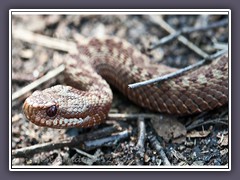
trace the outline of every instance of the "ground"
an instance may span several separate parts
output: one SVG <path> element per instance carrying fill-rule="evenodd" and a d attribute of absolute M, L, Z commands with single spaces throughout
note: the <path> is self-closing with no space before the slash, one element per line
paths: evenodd
<path fill-rule="evenodd" d="M 12 165 L 156 165 L 177 165 L 181 166 L 188 165 L 223 165 L 228 166 L 229 159 L 228 144 L 228 105 L 210 112 L 189 117 L 180 117 L 168 116 L 160 114 L 156 115 L 149 111 L 133 104 L 116 89 L 112 87 L 114 94 L 114 100 L 110 112 L 109 121 L 96 127 L 87 129 L 72 129 L 62 130 L 38 127 L 27 120 L 22 111 L 22 105 L 25 99 L 31 94 L 32 90 L 12 100 Z M 73 42 L 80 36 L 92 37 L 105 34 L 117 36 L 128 41 L 141 51 L 146 54 L 156 63 L 163 63 L 172 67 L 181 68 L 194 63 L 204 58 L 189 47 L 183 44 L 176 37 L 150 52 L 149 49 L 161 39 L 169 34 L 168 30 L 164 29 L 164 22 L 176 30 L 181 30 L 187 27 L 195 28 L 209 25 L 226 20 L 228 16 L 214 15 L 165 15 L 161 16 L 137 15 L 12 15 L 12 92 L 15 93 L 30 83 L 35 81 L 52 70 L 60 66 L 63 62 L 66 51 L 33 41 L 27 39 L 29 34 L 17 33 L 23 30 L 69 42 Z M 228 43 L 228 26 L 219 24 L 219 26 L 202 31 L 198 31 L 184 34 L 187 39 L 208 54 L 213 54 Z M 65 84 L 63 75 L 61 74 L 34 88 L 39 90 L 44 89 L 56 84 Z M 79 144 L 74 143 L 73 137 L 78 137 Z M 25 147 L 33 147 L 29 151 L 25 151 Z M 59 143 L 58 147 L 52 145 Z M 66 141 L 69 145 L 63 145 Z M 23 154 L 17 154 L 23 150 Z M 146 116 L 145 121 L 141 119 Z"/>

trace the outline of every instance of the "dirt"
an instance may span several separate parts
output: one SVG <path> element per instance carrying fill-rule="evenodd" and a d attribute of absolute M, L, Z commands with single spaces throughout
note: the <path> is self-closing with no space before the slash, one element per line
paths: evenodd
<path fill-rule="evenodd" d="M 115 133 L 119 133 L 126 128 L 129 132 L 127 136 L 87 151 L 82 145 L 71 147 L 63 147 L 50 150 L 46 152 L 35 153 L 26 157 L 12 158 L 12 165 L 109 165 L 144 165 L 155 166 L 164 165 L 164 159 L 154 145 L 149 139 L 152 135 L 159 142 L 170 164 L 182 166 L 188 165 L 192 166 L 197 165 L 203 166 L 210 165 L 217 166 L 221 165 L 228 166 L 229 159 L 228 144 L 229 137 L 228 116 L 228 106 L 206 113 L 189 117 L 166 117 L 163 115 L 159 115 L 159 119 L 166 119 L 177 120 L 180 125 L 175 123 L 174 130 L 179 132 L 168 131 L 164 131 L 165 135 L 148 119 L 145 120 L 146 129 L 144 147 L 139 149 L 136 145 L 138 141 L 138 120 L 114 121 L 88 129 L 74 129 L 62 130 L 39 127 L 29 122 L 24 115 L 22 111 L 22 105 L 24 101 L 32 92 L 29 92 L 12 102 L 12 150 L 16 150 L 27 147 L 52 142 L 60 142 L 70 137 L 95 131 L 102 128 L 110 127 L 117 124 L 118 128 Z M 127 40 L 157 63 L 163 63 L 169 66 L 181 68 L 194 63 L 203 58 L 175 39 L 150 52 L 146 52 L 148 48 L 162 38 L 169 34 L 147 15 L 13 15 L 12 19 L 13 31 L 17 31 L 19 28 L 46 36 L 69 41 L 75 41 L 78 35 L 90 37 L 104 34 L 117 36 Z M 63 63 L 66 52 L 56 50 L 36 44 L 26 42 L 13 37 L 12 40 L 12 92 L 16 92 L 30 83 L 36 80 Z M 217 49 L 215 48 L 216 44 L 228 43 L 228 30 L 227 26 L 221 26 L 216 28 L 212 28 L 206 31 L 201 31 L 185 34 L 183 35 L 197 46 L 209 54 L 215 53 Z M 226 16 L 214 15 L 205 16 L 199 15 L 166 15 L 162 18 L 176 30 L 188 27 L 192 27 L 205 26 L 210 24 L 227 18 Z M 150 111 L 136 106 L 114 88 L 114 101 L 110 113 L 117 113 L 134 114 L 143 113 L 151 113 Z M 56 84 L 65 84 L 62 73 L 60 75 L 37 87 L 38 90 L 44 89 Z M 114 132 L 106 135 L 106 137 L 113 136 Z M 167 128 L 169 123 L 164 122 Z M 81 152 L 82 149 L 87 155 Z M 94 136 L 94 140 L 99 139 Z M 160 122 L 158 126 L 162 126 Z"/>

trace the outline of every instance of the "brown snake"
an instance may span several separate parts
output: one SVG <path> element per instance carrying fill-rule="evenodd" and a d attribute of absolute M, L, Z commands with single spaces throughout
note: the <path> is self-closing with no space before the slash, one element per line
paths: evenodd
<path fill-rule="evenodd" d="M 89 127 L 100 124 L 106 120 L 112 101 L 112 92 L 107 82 L 118 88 L 124 95 L 137 104 L 143 107 L 154 111 L 178 115 L 188 115 L 210 110 L 224 105 L 228 103 L 228 55 L 226 54 L 215 60 L 211 63 L 203 66 L 195 70 L 187 72 L 182 75 L 160 83 L 141 87 L 134 89 L 127 88 L 129 84 L 146 80 L 176 71 L 176 69 L 163 65 L 155 64 L 151 64 L 149 59 L 126 41 L 111 37 L 97 38 L 85 39 L 78 43 L 78 55 L 68 55 L 66 59 L 66 65 L 65 74 L 66 82 L 72 86 L 57 85 L 42 91 L 36 91 L 24 101 L 23 110 L 27 118 L 36 125 L 54 128 L 83 127 Z"/>

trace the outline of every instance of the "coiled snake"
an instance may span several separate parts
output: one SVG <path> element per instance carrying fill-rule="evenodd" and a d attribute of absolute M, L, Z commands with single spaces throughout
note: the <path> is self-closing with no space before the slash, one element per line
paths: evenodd
<path fill-rule="evenodd" d="M 182 75 L 160 83 L 141 87 L 134 89 L 127 88 L 129 84 L 146 80 L 176 71 L 176 69 L 163 65 L 155 64 L 151 64 L 149 59 L 127 42 L 114 37 L 108 37 L 104 38 L 92 38 L 83 40 L 78 43 L 78 54 L 74 55 L 69 55 L 66 59 L 66 67 L 65 72 L 66 82 L 72 86 L 57 85 L 42 91 L 36 91 L 29 97 L 25 101 L 23 107 L 24 114 L 29 120 L 37 125 L 54 128 L 83 127 L 90 127 L 104 122 L 110 109 L 113 95 L 107 81 L 118 89 L 131 100 L 142 107 L 155 111 L 164 113 L 180 115 L 188 115 L 210 110 L 221 106 L 228 103 L 228 58 L 227 54 L 215 60 L 211 63 L 203 66 L 196 70 L 185 73 Z"/>

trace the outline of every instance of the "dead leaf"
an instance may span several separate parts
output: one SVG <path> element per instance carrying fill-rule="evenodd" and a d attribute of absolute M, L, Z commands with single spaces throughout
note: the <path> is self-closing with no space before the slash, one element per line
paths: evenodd
<path fill-rule="evenodd" d="M 187 137 L 193 138 L 200 137 L 207 137 L 211 132 L 213 127 L 211 125 L 208 130 L 204 130 L 204 129 L 201 131 L 194 130 L 188 133 L 187 132 Z"/>
<path fill-rule="evenodd" d="M 153 118 L 151 121 L 155 130 L 159 136 L 163 138 L 166 142 L 168 142 L 173 139 L 174 143 L 181 143 L 185 141 L 186 131 L 186 127 L 174 118 L 173 117 L 163 116 L 165 117 Z"/>
<path fill-rule="evenodd" d="M 187 137 L 193 138 L 200 137 L 207 137 L 211 132 L 212 131 L 208 130 L 199 131 L 194 130 L 190 132 L 187 134 Z"/>

